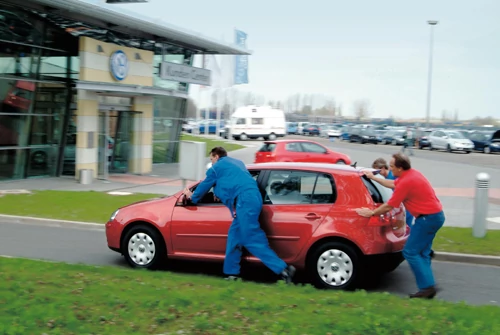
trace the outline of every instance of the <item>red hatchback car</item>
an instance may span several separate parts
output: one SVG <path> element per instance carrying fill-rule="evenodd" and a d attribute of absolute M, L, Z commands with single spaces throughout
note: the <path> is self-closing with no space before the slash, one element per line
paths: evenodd
<path fill-rule="evenodd" d="M 280 140 L 276 141 L 265 141 L 263 145 L 256 153 L 254 163 L 283 162 L 305 162 L 322 163 L 345 164 L 350 165 L 351 161 L 350 157 L 344 154 L 333 151 L 328 148 L 323 146 L 317 142 L 305 140 Z"/>
<path fill-rule="evenodd" d="M 261 225 L 268 237 L 271 246 L 284 261 L 295 266 L 300 272 L 305 270 L 316 287 L 334 289 L 350 289 L 355 287 L 358 280 L 363 277 L 368 278 L 396 269 L 403 260 L 402 250 L 408 236 L 404 207 L 394 209 L 386 215 L 369 218 L 360 217 L 354 210 L 360 207 L 374 208 L 388 200 L 393 191 L 365 178 L 359 168 L 327 164 L 291 163 L 248 164 L 248 169 L 260 187 L 263 198 L 263 208 L 260 218 Z M 198 205 L 187 202 L 181 191 L 172 196 L 144 201 L 126 206 L 114 212 L 105 226 L 108 248 L 123 254 L 131 267 L 154 268 L 170 259 L 213 261 L 224 261 L 227 235 L 232 220 L 229 210 L 219 202 L 214 201 L 214 195 L 210 191 Z M 242 261 L 259 262 L 259 260 L 246 252 Z M 189 188 L 197 189 L 198 182 Z"/>

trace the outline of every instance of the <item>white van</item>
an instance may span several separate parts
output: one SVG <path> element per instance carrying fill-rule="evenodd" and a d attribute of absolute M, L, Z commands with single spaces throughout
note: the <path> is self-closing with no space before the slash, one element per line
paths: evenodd
<path fill-rule="evenodd" d="M 237 140 L 255 139 L 262 137 L 266 140 L 273 140 L 279 137 L 285 136 L 286 132 L 286 124 L 284 112 L 281 110 L 273 108 L 269 106 L 248 106 L 238 108 L 231 116 L 231 122 L 230 126 L 225 128 L 225 136 L 227 139 L 229 130 L 232 137 Z"/>

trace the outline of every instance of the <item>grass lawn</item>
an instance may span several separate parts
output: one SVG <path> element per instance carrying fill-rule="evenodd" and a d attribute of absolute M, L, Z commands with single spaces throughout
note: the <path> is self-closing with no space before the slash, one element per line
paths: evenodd
<path fill-rule="evenodd" d="M 500 230 L 489 230 L 484 238 L 476 238 L 472 236 L 472 228 L 465 228 L 443 227 L 438 233 L 435 238 L 433 248 L 438 251 L 476 254 L 500 256 Z"/>
<path fill-rule="evenodd" d="M 74 221 L 105 223 L 114 211 L 120 207 L 142 200 L 159 197 L 162 195 L 150 194 L 135 194 L 122 196 L 110 195 L 100 192 L 87 191 L 83 192 L 71 191 L 35 191 L 31 194 L 13 194 L 0 197 L 0 214 L 27 216 L 58 219 Z"/>
<path fill-rule="evenodd" d="M 384 293 L 319 291 L 309 286 L 287 286 L 281 283 L 267 285 L 248 282 L 226 282 L 221 279 L 198 275 L 185 275 L 161 271 L 155 272 L 108 267 L 97 267 L 16 259 L 0 259 L 2 266 L 0 270 L 0 307 L 0 334 L 10 335 L 39 334 L 102 334 L 119 335 L 136 334 L 356 334 L 362 335 L 389 334 L 423 335 L 428 334 L 459 335 L 468 334 L 495 335 L 500 334 L 500 308 L 493 306 L 470 306 L 463 303 L 450 303 L 437 300 L 430 301 L 412 300 Z"/>
<path fill-rule="evenodd" d="M 224 140 L 219 140 L 212 138 L 207 138 L 202 136 L 197 136 L 182 134 L 181 133 L 180 140 L 189 141 L 206 142 L 206 155 L 209 156 L 210 150 L 214 147 L 221 146 L 225 148 L 228 152 L 244 148 L 244 146 L 237 144 L 231 143 Z M 153 163 L 161 163 L 165 162 L 165 158 L 167 155 L 167 149 L 169 144 L 164 142 L 153 142 Z M 178 153 L 174 160 L 177 162 L 179 158 Z M 160 137 L 155 137 L 155 140 L 160 140 Z"/>

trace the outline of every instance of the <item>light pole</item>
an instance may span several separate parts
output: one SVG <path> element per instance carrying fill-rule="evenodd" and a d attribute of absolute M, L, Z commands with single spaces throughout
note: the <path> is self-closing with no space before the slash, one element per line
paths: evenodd
<path fill-rule="evenodd" d="M 432 76 L 433 54 L 433 40 L 434 26 L 438 24 L 438 21 L 434 20 L 430 20 L 426 22 L 430 25 L 430 46 L 429 55 L 428 78 L 428 86 L 427 97 L 426 120 L 426 127 L 429 128 L 430 126 L 430 116 L 431 98 Z"/>

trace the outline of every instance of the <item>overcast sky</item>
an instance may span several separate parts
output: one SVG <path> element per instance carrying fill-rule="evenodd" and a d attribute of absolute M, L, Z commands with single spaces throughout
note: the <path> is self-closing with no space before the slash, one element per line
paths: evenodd
<path fill-rule="evenodd" d="M 435 29 L 434 67 L 431 115 L 439 118 L 444 109 L 454 112 L 457 108 L 461 119 L 477 116 L 500 116 L 496 95 L 500 92 L 500 0 L 457 1 L 447 0 L 423 0 L 414 2 L 391 0 L 361 0 L 357 1 L 315 0 L 304 2 L 257 0 L 243 2 L 226 0 L 204 1 L 197 0 L 183 1 L 150 0 L 148 4 L 113 5 L 113 8 L 128 10 L 215 38 L 233 42 L 235 27 L 248 33 L 248 48 L 254 51 L 249 60 L 249 84 L 237 88 L 263 94 L 269 99 L 283 99 L 294 93 L 332 95 L 348 113 L 355 99 L 369 99 L 373 108 L 373 116 L 384 117 L 391 115 L 404 118 L 425 116 L 430 29 L 426 20 L 440 20 Z M 194 87 L 193 98 L 199 97 Z M 95 3 L 103 0 L 82 0 Z"/>

